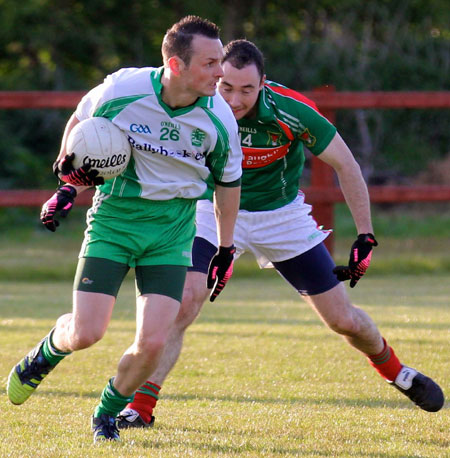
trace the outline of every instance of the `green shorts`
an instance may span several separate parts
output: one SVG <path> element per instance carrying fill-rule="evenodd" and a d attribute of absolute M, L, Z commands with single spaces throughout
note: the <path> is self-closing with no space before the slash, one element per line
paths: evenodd
<path fill-rule="evenodd" d="M 190 266 L 192 244 L 195 233 L 195 214 L 196 204 L 195 200 L 177 199 L 165 201 L 154 201 L 136 197 L 128 198 L 112 196 L 97 191 L 94 197 L 93 204 L 87 214 L 87 227 L 84 240 L 80 252 L 79 258 L 92 257 L 108 259 L 132 267 L 169 265 Z"/>
<path fill-rule="evenodd" d="M 122 282 L 130 268 L 125 264 L 102 258 L 89 257 L 79 259 L 73 287 L 74 291 L 92 292 L 105 294 L 117 297 Z M 136 296 L 147 294 L 157 294 L 167 296 L 181 302 L 186 274 L 187 270 L 187 266 L 183 266 L 161 265 L 163 266 L 137 266 L 135 270 L 136 280 Z"/>

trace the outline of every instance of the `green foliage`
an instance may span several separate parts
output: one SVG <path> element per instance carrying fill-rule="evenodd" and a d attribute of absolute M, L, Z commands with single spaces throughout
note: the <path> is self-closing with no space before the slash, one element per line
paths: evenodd
<path fill-rule="evenodd" d="M 339 90 L 449 90 L 450 11 L 445 0 L 397 2 L 392 0 L 342 1 L 321 0 L 317 2 L 261 0 L 242 1 L 230 0 L 213 0 L 206 2 L 195 0 L 131 0 L 127 2 L 96 0 L 28 0 L 24 2 L 1 1 L 0 32 L 0 66 L 1 90 L 86 90 L 101 82 L 105 75 L 125 66 L 159 66 L 161 62 L 160 45 L 166 29 L 185 14 L 198 14 L 217 22 L 222 28 L 223 41 L 244 37 L 255 41 L 265 54 L 268 77 L 299 90 L 309 90 L 319 85 L 332 84 Z M 406 176 L 414 175 L 423 165 L 423 159 L 441 158 L 448 153 L 450 138 L 448 112 L 429 110 L 414 114 L 414 119 L 398 110 L 393 113 L 374 110 L 363 114 L 351 111 L 338 114 L 338 128 L 361 162 L 367 178 L 377 178 L 393 172 Z M 27 110 L 0 113 L 0 173 L 1 187 L 48 187 L 51 180 L 50 166 L 59 146 L 68 112 L 48 110 L 31 113 Z"/>
<path fill-rule="evenodd" d="M 70 115 L 67 110 L 19 110 L 4 112 L 0 111 L 0 189 L 51 188 L 56 187 L 56 179 L 52 172 L 52 164 L 59 151 L 59 147 L 64 127 Z"/>
<path fill-rule="evenodd" d="M 400 109 L 396 110 L 371 110 L 339 111 L 337 124 L 342 135 L 348 144 L 362 168 L 366 178 L 371 184 L 412 184 L 417 175 L 428 167 L 431 161 L 444 159 L 449 153 L 450 131 L 443 126 L 450 125 L 450 110 L 413 110 Z M 371 137 L 366 137 L 368 131 Z"/>

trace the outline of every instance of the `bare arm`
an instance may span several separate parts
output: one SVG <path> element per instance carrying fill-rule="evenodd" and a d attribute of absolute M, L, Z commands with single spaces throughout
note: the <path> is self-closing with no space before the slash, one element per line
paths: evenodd
<path fill-rule="evenodd" d="M 40 218 L 45 227 L 54 233 L 59 225 L 59 221 L 55 218 L 58 214 L 62 217 L 66 217 L 72 208 L 76 197 L 79 193 L 89 188 L 88 186 L 76 186 L 72 184 L 63 183 L 51 197 L 43 205 L 41 209 Z M 69 133 L 79 122 L 73 113 L 72 115 L 67 123 L 64 132 L 59 153 L 56 160 L 53 165 L 54 172 L 58 177 L 60 174 L 60 166 L 67 153 L 66 146 Z"/>
<path fill-rule="evenodd" d="M 207 280 L 207 288 L 212 290 L 210 294 L 210 301 L 213 302 L 224 288 L 232 274 L 233 268 L 233 259 L 235 251 L 233 233 L 239 207 L 240 197 L 240 186 L 236 187 L 225 187 L 216 184 L 214 196 L 214 208 L 216 220 L 219 249 L 215 255 L 211 260 L 208 271 Z"/>
<path fill-rule="evenodd" d="M 66 149 L 67 140 L 68 136 L 71 131 L 80 121 L 76 118 L 75 113 L 73 113 L 69 119 L 66 125 L 62 139 L 59 155 L 58 154 L 57 160 L 61 159 L 67 154 Z"/>
<path fill-rule="evenodd" d="M 57 161 L 63 159 L 67 153 L 66 144 L 67 146 L 67 139 L 72 129 L 80 122 L 73 112 L 66 125 L 62 139 L 61 144 L 60 151 L 57 157 Z M 85 190 L 90 188 L 90 186 L 77 186 L 73 184 L 69 185 L 76 189 L 77 195 Z"/>
<path fill-rule="evenodd" d="M 367 186 L 362 175 L 361 170 L 352 153 L 339 134 L 337 132 L 328 147 L 317 157 L 333 167 L 338 177 L 339 183 L 346 202 L 351 212 L 358 234 L 369 233 L 373 233 L 373 228 L 371 220 L 370 203 Z"/>
<path fill-rule="evenodd" d="M 235 223 L 239 207 L 240 197 L 240 187 L 224 187 L 217 184 L 214 195 L 214 207 L 215 211 L 219 246 L 230 247 L 233 243 L 233 235 Z"/>

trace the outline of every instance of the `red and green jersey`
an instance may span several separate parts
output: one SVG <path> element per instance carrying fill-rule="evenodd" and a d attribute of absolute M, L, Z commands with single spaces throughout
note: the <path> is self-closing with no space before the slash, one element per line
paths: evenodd
<path fill-rule="evenodd" d="M 298 194 L 299 181 L 303 170 L 305 158 L 304 151 L 305 146 L 315 155 L 319 155 L 328 145 L 336 133 L 336 129 L 325 117 L 320 114 L 315 103 L 299 93 L 274 82 L 267 81 L 261 91 L 257 104 L 257 115 L 253 118 L 244 118 L 238 121 L 240 140 L 243 152 L 243 169 L 240 208 L 249 211 L 264 211 L 279 208 L 292 201 Z"/>

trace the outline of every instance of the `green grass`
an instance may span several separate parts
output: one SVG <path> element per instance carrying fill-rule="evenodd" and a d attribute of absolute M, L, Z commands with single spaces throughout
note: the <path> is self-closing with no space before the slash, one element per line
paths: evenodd
<path fill-rule="evenodd" d="M 90 349 L 73 354 L 51 373 L 36 393 L 22 406 L 12 406 L 6 398 L 5 385 L 10 368 L 47 333 L 57 317 L 70 309 L 71 282 L 24 282 L 2 281 L 0 285 L 0 391 L 1 395 L 0 438 L 0 455 L 16 457 L 217 457 L 265 457 L 290 456 L 339 457 L 448 457 L 450 444 L 448 429 L 450 422 L 449 405 L 435 415 L 421 411 L 379 377 L 360 355 L 322 325 L 316 316 L 274 272 L 264 272 L 264 278 L 255 279 L 234 277 L 217 302 L 206 305 L 199 319 L 188 331 L 180 360 L 162 390 L 154 430 L 123 431 L 121 444 L 92 445 L 89 419 L 107 380 L 113 374 L 120 355 L 132 341 L 134 332 L 134 288 L 130 278 L 124 282 L 108 332 L 103 340 Z M 353 302 L 368 311 L 403 361 L 435 377 L 448 395 L 450 391 L 450 310 L 448 306 L 450 283 L 448 275 L 397 276 L 393 279 L 368 275 L 350 292 Z"/>
<path fill-rule="evenodd" d="M 181 359 L 164 386 L 157 410 L 157 422 L 154 430 L 124 431 L 122 443 L 93 446 L 89 425 L 90 417 L 106 381 L 114 372 L 119 357 L 132 341 L 134 330 L 134 286 L 130 274 L 123 285 L 110 327 L 105 338 L 91 349 L 74 354 L 57 368 L 24 406 L 11 406 L 5 394 L 6 379 L 11 367 L 49 331 L 57 317 L 71 309 L 71 284 L 83 231 L 84 208 L 76 208 L 55 234 L 45 230 L 38 221 L 38 210 L 0 209 L 0 393 L 2 397 L 0 424 L 0 456 L 25 457 L 145 457 L 234 457 L 310 456 L 325 457 L 449 457 L 449 404 L 438 414 L 423 413 L 378 377 L 361 356 L 324 327 L 315 315 L 272 270 L 259 270 L 251 256 L 244 255 L 236 264 L 235 275 L 217 302 L 206 306 L 200 318 L 188 331 Z M 450 261 L 448 255 L 450 235 L 449 213 L 441 205 L 437 211 L 374 208 L 374 225 L 380 245 L 376 250 L 368 273 L 350 293 L 353 301 L 369 312 L 404 362 L 435 376 L 448 396 L 450 392 Z M 347 211 L 338 205 L 336 213 L 336 261 L 345 263 L 355 232 Z"/>
<path fill-rule="evenodd" d="M 61 221 L 61 225 L 54 234 L 46 230 L 38 220 L 38 209 L 0 209 L 0 229 L 2 233 L 0 240 L 0 278 L 4 280 L 23 281 L 72 280 L 74 274 L 78 253 L 83 236 L 85 208 L 75 207 L 68 218 Z M 416 275 L 450 273 L 450 258 L 448 254 L 450 247 L 450 217 L 449 204 L 444 203 L 439 205 L 414 207 L 386 208 L 374 207 L 374 226 L 380 246 L 375 249 L 370 271 L 371 276 L 406 274 Z M 344 205 L 337 205 L 335 227 L 335 258 L 337 263 L 347 263 L 350 247 L 355 238 L 355 229 L 351 218 Z M 259 271 L 252 256 L 245 255 L 236 265 L 236 273 L 240 276 L 267 278 L 268 273 Z"/>
<path fill-rule="evenodd" d="M 437 203 L 417 203 L 399 204 L 395 205 L 391 204 L 372 204 L 372 214 L 375 233 L 381 238 L 409 239 L 420 238 L 433 238 L 450 239 L 450 202 L 441 202 Z M 343 236 L 351 236 L 354 232 L 354 224 L 346 204 L 342 203 L 338 203 L 335 207 L 335 226 L 338 232 Z"/>

